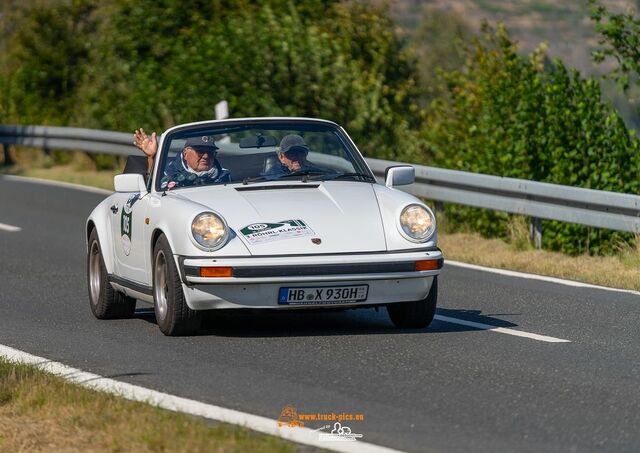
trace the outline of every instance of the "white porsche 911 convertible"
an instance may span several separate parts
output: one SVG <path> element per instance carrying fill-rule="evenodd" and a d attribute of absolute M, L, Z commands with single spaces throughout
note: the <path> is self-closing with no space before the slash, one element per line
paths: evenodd
<path fill-rule="evenodd" d="M 167 335 L 191 334 L 200 327 L 202 311 L 224 309 L 261 309 L 288 310 L 385 306 L 394 325 L 400 328 L 425 328 L 433 321 L 437 301 L 437 277 L 443 265 L 443 256 L 437 245 L 436 220 L 431 210 L 420 200 L 393 187 L 414 183 L 415 174 L 413 166 L 388 167 L 385 184 L 379 184 L 347 133 L 334 122 L 304 118 L 251 118 L 201 122 L 175 126 L 160 136 L 153 167 L 148 176 L 145 156 L 130 156 L 125 173 L 114 178 L 115 191 L 94 209 L 86 222 L 87 248 L 87 269 L 90 306 L 97 319 L 132 317 L 137 300 L 152 303 L 160 330 Z"/>

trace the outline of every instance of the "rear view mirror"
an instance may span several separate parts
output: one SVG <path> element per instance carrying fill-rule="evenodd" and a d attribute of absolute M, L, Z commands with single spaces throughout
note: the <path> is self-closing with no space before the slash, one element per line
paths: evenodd
<path fill-rule="evenodd" d="M 141 174 L 128 173 L 130 174 L 122 174 L 114 176 L 114 188 L 116 192 L 122 192 L 126 193 L 137 192 L 143 194 L 147 192 L 146 186 L 144 178 Z"/>
<path fill-rule="evenodd" d="M 396 166 L 388 167 L 385 172 L 385 185 L 388 187 L 393 187 L 397 186 L 413 184 L 415 180 L 415 168 L 411 166 L 407 165 L 402 165 L 400 166 Z"/>
<path fill-rule="evenodd" d="M 257 135 L 255 136 L 245 137 L 240 140 L 239 145 L 240 148 L 253 148 L 270 147 L 274 147 L 277 145 L 277 141 L 275 137 L 266 135 Z"/>

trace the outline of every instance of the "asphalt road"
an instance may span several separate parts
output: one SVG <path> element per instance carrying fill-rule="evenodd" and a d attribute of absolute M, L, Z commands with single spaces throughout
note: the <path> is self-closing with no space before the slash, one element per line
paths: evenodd
<path fill-rule="evenodd" d="M 393 328 L 384 311 L 367 310 L 325 313 L 220 316 L 209 321 L 197 336 L 170 339 L 161 334 L 148 307 L 141 304 L 134 320 L 99 321 L 93 318 L 88 306 L 85 271 L 84 221 L 91 210 L 104 196 L 75 190 L 0 178 L 0 224 L 19 226 L 21 231 L 0 230 L 0 343 L 101 375 L 198 400 L 276 419 L 284 405 L 292 404 L 302 413 L 362 413 L 366 421 L 350 423 L 353 433 L 362 433 L 364 441 L 410 451 L 640 451 L 640 297 L 628 294 L 572 287 L 446 266 L 440 280 L 439 315 L 570 340 L 566 343 L 549 343 L 437 321 L 427 330 L 399 331 Z"/>

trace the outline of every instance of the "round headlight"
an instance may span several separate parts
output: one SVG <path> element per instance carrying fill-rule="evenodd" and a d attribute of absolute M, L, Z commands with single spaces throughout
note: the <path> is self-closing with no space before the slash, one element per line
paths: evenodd
<path fill-rule="evenodd" d="M 193 221 L 191 226 L 191 230 L 193 237 L 198 245 L 205 250 L 211 251 L 220 248 L 225 242 L 228 236 L 228 228 L 222 218 L 215 214 L 210 212 L 205 212 L 196 216 Z"/>
<path fill-rule="evenodd" d="M 406 236 L 409 239 L 416 242 L 423 242 L 429 239 L 433 234 L 436 227 L 435 218 L 431 211 L 420 205 L 410 205 L 404 208 L 400 216 L 400 224 L 402 231 Z"/>

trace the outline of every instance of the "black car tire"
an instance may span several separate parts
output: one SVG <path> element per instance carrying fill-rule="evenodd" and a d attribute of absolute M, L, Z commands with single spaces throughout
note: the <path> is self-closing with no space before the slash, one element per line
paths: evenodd
<path fill-rule="evenodd" d="M 404 302 L 389 304 L 387 306 L 387 311 L 390 318 L 394 325 L 398 328 L 425 328 L 430 325 L 434 317 L 437 305 L 438 283 L 437 276 L 434 276 L 430 290 L 426 298 L 423 300 L 412 302 Z"/>
<path fill-rule="evenodd" d="M 170 246 L 165 236 L 161 235 L 155 244 L 153 256 L 153 287 L 154 309 L 158 326 L 163 334 L 170 336 L 188 335 L 197 331 L 201 324 L 202 314 L 190 309 L 187 304 L 184 295 L 180 278 Z"/>
<path fill-rule="evenodd" d="M 95 228 L 90 235 L 88 244 L 87 263 L 87 275 L 89 299 L 92 312 L 97 319 L 119 319 L 132 317 L 135 311 L 136 303 L 136 299 L 129 297 L 122 293 L 114 290 L 108 281 L 108 276 L 102 253 L 101 246 Z"/>

